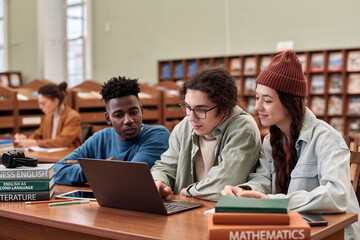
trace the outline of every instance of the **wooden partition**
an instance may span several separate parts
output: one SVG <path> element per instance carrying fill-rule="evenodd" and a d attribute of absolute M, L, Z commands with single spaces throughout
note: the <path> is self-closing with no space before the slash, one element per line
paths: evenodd
<path fill-rule="evenodd" d="M 155 87 L 149 86 L 148 84 L 144 83 L 139 83 L 141 92 L 139 95 L 141 105 L 142 103 L 144 115 L 143 116 L 143 123 L 145 123 L 151 125 L 159 125 L 163 124 L 162 119 L 162 100 L 161 91 L 159 90 Z"/>
<path fill-rule="evenodd" d="M 16 126 L 16 121 L 18 118 L 18 112 L 17 108 L 16 99 L 17 92 L 11 88 L 0 84 L 0 132 L 3 133 L 8 133 L 6 132 L 14 133 L 16 130 L 17 124 Z"/>
<path fill-rule="evenodd" d="M 162 122 L 165 127 L 170 131 L 174 128 L 176 124 L 180 122 L 184 117 L 184 115 L 181 111 L 179 107 L 179 105 L 184 101 L 180 100 L 179 94 L 179 90 L 181 86 L 171 81 L 161 81 L 163 82 L 159 82 L 156 86 L 160 91 L 161 89 L 162 99 Z"/>

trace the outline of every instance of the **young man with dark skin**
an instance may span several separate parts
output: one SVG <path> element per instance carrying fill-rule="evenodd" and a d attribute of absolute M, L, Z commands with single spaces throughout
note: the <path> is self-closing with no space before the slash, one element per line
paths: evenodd
<path fill-rule="evenodd" d="M 101 93 L 103 99 L 106 107 L 105 118 L 108 125 L 113 126 L 110 128 L 106 128 L 96 133 L 84 142 L 84 144 L 60 161 L 55 164 L 55 183 L 65 185 L 84 185 L 87 181 L 77 160 L 79 158 L 112 159 L 117 159 L 125 161 L 140 162 L 146 162 L 150 168 L 160 156 L 168 147 L 169 130 L 162 126 L 149 126 L 142 123 L 143 115 L 142 107 L 139 101 L 138 95 L 140 91 L 137 80 L 129 79 L 122 77 L 116 78 L 114 77 L 104 84 Z"/>

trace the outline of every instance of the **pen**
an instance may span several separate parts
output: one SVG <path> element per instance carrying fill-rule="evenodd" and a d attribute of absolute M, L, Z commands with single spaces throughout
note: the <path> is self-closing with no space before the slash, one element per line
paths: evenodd
<path fill-rule="evenodd" d="M 74 201 L 74 199 L 56 199 L 58 200 L 53 200 L 39 201 L 35 201 L 25 202 L 25 204 L 37 204 L 50 203 L 65 202 Z"/>
<path fill-rule="evenodd" d="M 79 204 L 88 203 L 91 201 L 89 200 L 76 200 L 78 201 L 73 201 L 61 202 L 49 203 L 49 206 L 66 205 L 69 204 Z"/>

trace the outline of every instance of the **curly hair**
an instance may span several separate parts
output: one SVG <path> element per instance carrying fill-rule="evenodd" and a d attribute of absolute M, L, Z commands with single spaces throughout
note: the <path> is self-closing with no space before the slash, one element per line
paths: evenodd
<path fill-rule="evenodd" d="M 272 156 L 274 161 L 274 165 L 276 176 L 276 189 L 277 193 L 282 193 L 287 194 L 288 189 L 291 178 L 290 175 L 296 164 L 298 159 L 295 144 L 298 139 L 304 118 L 306 106 L 305 103 L 305 97 L 292 95 L 277 91 L 280 100 L 283 105 L 287 110 L 291 116 L 292 121 L 290 127 L 290 142 L 288 143 L 290 152 L 290 156 L 287 162 L 285 151 L 282 140 L 285 134 L 275 125 L 270 126 L 270 142 L 272 149 Z"/>
<path fill-rule="evenodd" d="M 58 85 L 54 84 L 49 84 L 45 85 L 40 88 L 39 87 L 38 93 L 52 100 L 56 99 L 57 97 L 59 100 L 59 106 L 63 101 L 64 99 L 67 94 L 66 90 L 67 86 L 67 82 L 63 82 Z"/>
<path fill-rule="evenodd" d="M 201 91 L 206 93 L 210 101 L 214 102 L 217 107 L 217 115 L 225 112 L 230 113 L 232 109 L 237 103 L 237 88 L 232 77 L 228 71 L 223 68 L 211 68 L 209 69 L 199 70 L 189 77 L 182 87 L 179 91 L 181 100 L 184 100 L 186 93 L 188 89 L 197 90 Z"/>
<path fill-rule="evenodd" d="M 134 95 L 139 99 L 138 94 L 140 93 L 140 89 L 138 83 L 137 84 L 138 79 L 132 79 L 124 77 L 117 77 L 119 78 L 114 77 L 112 78 L 102 86 L 102 89 L 100 93 L 102 96 L 102 100 L 105 100 L 105 104 L 109 101 L 114 98 L 119 98 L 127 96 Z"/>

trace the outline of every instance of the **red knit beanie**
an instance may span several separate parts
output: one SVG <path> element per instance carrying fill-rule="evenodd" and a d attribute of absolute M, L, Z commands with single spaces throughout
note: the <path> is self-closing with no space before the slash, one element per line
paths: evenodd
<path fill-rule="evenodd" d="M 264 85 L 276 90 L 289 94 L 300 96 L 307 96 L 307 83 L 305 77 L 303 73 L 302 66 L 296 55 L 296 53 L 292 50 L 288 50 L 275 56 L 271 61 L 267 68 L 260 73 L 256 80 L 256 83 Z"/>

